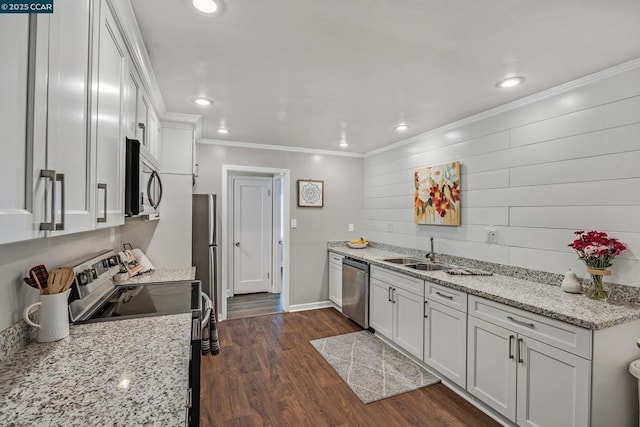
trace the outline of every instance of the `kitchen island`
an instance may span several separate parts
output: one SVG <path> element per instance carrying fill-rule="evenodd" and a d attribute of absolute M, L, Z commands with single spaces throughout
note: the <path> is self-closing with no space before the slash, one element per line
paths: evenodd
<path fill-rule="evenodd" d="M 104 425 L 122 426 L 143 425 L 185 425 L 185 403 L 188 386 L 191 330 L 191 314 L 181 314 L 92 323 L 71 326 L 69 336 L 62 340 L 50 343 L 32 343 L 19 350 L 0 365 L 0 426 L 60 425 L 69 426 Z"/>

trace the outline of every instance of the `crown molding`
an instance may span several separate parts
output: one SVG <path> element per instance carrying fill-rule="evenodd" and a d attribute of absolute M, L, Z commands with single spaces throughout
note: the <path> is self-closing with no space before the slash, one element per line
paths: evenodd
<path fill-rule="evenodd" d="M 227 146 L 237 148 L 243 148 L 267 150 L 291 152 L 336 156 L 358 158 L 363 158 L 364 154 L 360 153 L 337 151 L 290 146 L 276 145 L 236 141 L 209 139 L 198 139 L 197 143 L 222 146 Z"/>
<path fill-rule="evenodd" d="M 640 57 L 586 76 L 577 79 L 510 102 L 473 115 L 397 142 L 368 152 L 364 153 L 364 157 L 369 157 L 438 135 L 448 132 L 457 128 L 483 120 L 497 115 L 523 107 L 548 98 L 565 93 L 571 90 L 591 84 L 609 77 L 635 69 L 640 68 Z"/>
<path fill-rule="evenodd" d="M 177 124 L 181 124 L 188 125 L 195 128 L 199 133 L 201 126 L 202 116 L 198 115 L 181 113 L 173 113 L 169 112 L 162 115 L 159 120 L 163 123 Z"/>
<path fill-rule="evenodd" d="M 116 19 L 134 66 L 140 77 L 155 111 L 161 116 L 167 112 L 154 71 L 139 28 L 132 5 L 130 0 L 108 0 Z"/>

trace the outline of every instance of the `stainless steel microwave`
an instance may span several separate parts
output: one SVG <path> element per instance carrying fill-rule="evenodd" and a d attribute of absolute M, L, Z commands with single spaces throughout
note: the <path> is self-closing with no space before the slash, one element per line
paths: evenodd
<path fill-rule="evenodd" d="M 125 216 L 147 216 L 151 219 L 155 219 L 159 217 L 159 207 L 162 197 L 163 189 L 157 163 L 144 153 L 141 149 L 141 144 L 138 140 L 126 138 L 126 162 L 125 185 Z"/>

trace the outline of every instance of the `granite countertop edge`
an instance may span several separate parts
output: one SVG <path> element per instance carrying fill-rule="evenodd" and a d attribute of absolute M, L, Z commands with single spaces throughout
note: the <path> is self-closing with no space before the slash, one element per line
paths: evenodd
<path fill-rule="evenodd" d="M 122 320 L 115 322 L 99 322 L 70 326 L 70 336 L 59 341 L 48 343 L 30 343 L 5 360 L 0 365 L 0 425 L 107 425 L 145 425 L 159 423 L 166 425 L 183 425 L 185 413 L 184 401 L 187 396 L 191 313 Z"/>
<path fill-rule="evenodd" d="M 434 272 L 418 271 L 379 260 L 380 258 L 401 257 L 407 257 L 407 255 L 395 252 L 377 251 L 375 256 L 370 255 L 371 250 L 365 249 L 352 249 L 345 246 L 329 246 L 328 251 L 364 261 L 383 268 L 421 279 L 428 280 L 434 283 L 456 290 L 462 291 L 468 294 L 481 297 L 530 312 L 578 326 L 590 330 L 600 330 L 640 319 L 640 310 L 633 307 L 626 307 L 595 301 L 588 300 L 583 295 L 570 295 L 576 298 L 582 298 L 588 301 L 587 304 L 606 305 L 620 312 L 612 318 L 595 320 L 586 318 L 587 316 L 572 315 L 516 299 L 506 297 L 498 292 L 494 293 L 476 289 L 454 282 L 455 278 L 461 276 L 450 276 L 452 280 L 445 280 L 440 277 L 433 277 L 443 272 Z M 549 284 L 512 278 L 495 274 L 488 278 L 500 278 L 510 280 L 516 280 L 522 284 L 528 282 L 533 286 L 543 285 L 555 288 L 550 293 L 557 293 L 558 297 L 568 295 L 557 286 Z M 481 277 L 486 280 L 487 276 L 464 276 L 467 281 L 477 279 Z"/>
<path fill-rule="evenodd" d="M 132 277 L 124 281 L 117 283 L 119 285 L 136 285 L 154 283 L 164 283 L 179 282 L 187 280 L 195 280 L 196 266 L 191 267 L 177 268 L 168 268 L 158 269 Z"/>

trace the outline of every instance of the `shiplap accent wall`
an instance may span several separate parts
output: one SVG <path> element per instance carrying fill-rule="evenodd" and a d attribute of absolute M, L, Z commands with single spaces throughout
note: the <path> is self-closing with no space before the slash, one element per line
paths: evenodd
<path fill-rule="evenodd" d="M 364 234 L 370 240 L 427 250 L 430 235 L 435 238 L 436 252 L 563 274 L 569 267 L 580 274 L 586 269 L 568 245 L 577 229 L 595 229 L 605 231 L 625 242 L 631 250 L 616 259 L 610 281 L 640 286 L 640 128 L 640 61 L 635 61 L 633 68 L 586 78 L 565 90 L 551 90 L 548 97 L 538 94 L 533 102 L 519 101 L 514 108 L 500 108 L 501 112 L 485 112 L 476 120 L 466 120 L 459 126 L 451 125 L 396 145 L 391 149 L 367 155 L 364 161 Z M 461 162 L 462 198 L 461 227 L 414 225 L 413 220 L 413 173 L 418 168 L 456 160 Z M 485 243 L 486 226 L 498 228 L 498 244 Z"/>

